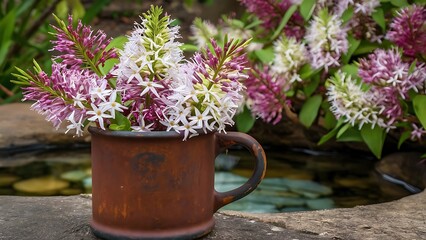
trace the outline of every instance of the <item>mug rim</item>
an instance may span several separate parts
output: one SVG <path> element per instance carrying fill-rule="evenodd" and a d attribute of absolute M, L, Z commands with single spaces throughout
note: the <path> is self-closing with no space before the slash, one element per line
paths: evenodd
<path fill-rule="evenodd" d="M 171 131 L 152 131 L 142 132 L 124 131 L 120 131 L 104 130 L 98 127 L 94 126 L 88 126 L 88 131 L 92 134 L 107 136 L 114 137 L 141 138 L 139 137 L 152 138 L 183 138 L 185 134 L 174 131 L 170 130 Z M 206 135 L 212 133 L 214 133 L 214 131 L 209 131 L 205 134 L 203 130 L 199 130 L 197 131 L 199 135 Z"/>

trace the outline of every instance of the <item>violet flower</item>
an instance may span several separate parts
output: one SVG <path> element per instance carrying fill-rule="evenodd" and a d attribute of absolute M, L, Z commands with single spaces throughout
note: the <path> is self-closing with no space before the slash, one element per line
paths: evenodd
<path fill-rule="evenodd" d="M 267 29 L 272 30 L 276 28 L 279 24 L 286 11 L 294 4 L 292 0 L 271 0 L 273 1 L 265 0 L 240 0 L 241 4 L 245 6 L 248 12 L 252 13 L 258 17 L 259 19 L 263 21 L 263 26 Z M 298 12 L 295 12 L 291 17 L 288 23 L 284 28 L 284 32 L 286 36 L 290 37 L 294 37 L 299 40 L 303 38 L 305 31 L 303 26 L 304 20 Z"/>
<path fill-rule="evenodd" d="M 253 114 L 259 117 L 264 121 L 269 123 L 276 124 L 282 119 L 282 110 L 284 105 L 287 104 L 285 93 L 288 87 L 287 80 L 278 75 L 273 75 L 268 67 L 261 69 L 255 68 L 249 73 L 249 77 L 243 82 L 246 87 L 247 97 L 247 103 Z"/>
<path fill-rule="evenodd" d="M 59 27 L 52 26 L 56 31 L 55 35 L 57 39 L 52 41 L 53 46 L 52 51 L 57 51 L 61 54 L 53 59 L 60 59 L 62 63 L 67 65 L 71 68 L 90 67 L 99 75 L 102 75 L 99 66 L 103 66 L 106 60 L 118 57 L 114 49 L 105 50 L 111 40 L 107 38 L 104 32 L 100 30 L 94 33 L 91 27 L 83 25 L 80 20 L 75 30 L 72 24 L 73 20 L 71 14 L 68 19 L 68 26 L 66 24 L 55 16 Z"/>
<path fill-rule="evenodd" d="M 330 67 L 340 66 L 340 59 L 343 54 L 347 52 L 348 48 L 347 34 L 347 30 L 343 28 L 343 24 L 338 15 L 330 15 L 326 9 L 322 9 L 317 16 L 314 16 L 309 26 L 305 37 L 311 54 L 311 63 L 314 68 L 319 68 L 323 67 L 327 72 Z"/>
<path fill-rule="evenodd" d="M 404 50 L 404 54 L 411 57 L 415 57 L 426 54 L 426 7 L 423 5 L 413 5 L 403 9 L 398 12 L 398 16 L 394 18 L 390 25 L 390 29 L 387 34 L 386 38 L 393 42 Z"/>

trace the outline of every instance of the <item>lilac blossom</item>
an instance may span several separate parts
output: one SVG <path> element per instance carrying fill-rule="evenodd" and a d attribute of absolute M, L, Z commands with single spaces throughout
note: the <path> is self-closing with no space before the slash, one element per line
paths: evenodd
<path fill-rule="evenodd" d="M 286 11 L 294 4 L 292 0 L 274 0 L 270 1 L 260 0 L 240 0 L 241 3 L 246 7 L 248 12 L 252 13 L 258 17 L 259 19 L 263 21 L 263 26 L 267 29 L 271 30 L 276 28 L 279 24 Z M 286 36 L 293 37 L 297 38 L 299 40 L 303 38 L 305 31 L 303 26 L 304 20 L 298 12 L 295 12 L 291 17 L 289 21 L 283 30 Z"/>
<path fill-rule="evenodd" d="M 311 63 L 314 68 L 324 68 L 327 72 L 330 67 L 340 66 L 340 59 L 343 54 L 347 52 L 348 48 L 347 34 L 346 29 L 342 27 L 342 22 L 338 16 L 329 14 L 325 8 L 319 12 L 318 16 L 314 16 L 307 30 L 307 33 L 305 37 L 311 54 Z"/>
<path fill-rule="evenodd" d="M 63 21 L 56 18 L 56 19 L 60 27 L 52 26 L 56 31 L 55 35 L 57 39 L 52 41 L 53 46 L 52 50 L 57 51 L 61 54 L 54 59 L 60 59 L 62 63 L 67 65 L 71 68 L 80 68 L 81 66 L 88 67 L 92 67 L 99 76 L 100 74 L 99 65 L 103 66 L 106 60 L 117 57 L 116 51 L 112 48 L 108 50 L 106 49 L 112 39 L 107 39 L 106 35 L 103 31 L 99 30 L 95 32 L 88 26 L 83 25 L 80 20 L 75 30 L 72 24 L 73 20 L 71 14 L 68 19 L 68 26 Z"/>
<path fill-rule="evenodd" d="M 286 79 L 276 74 L 272 74 L 268 67 L 264 67 L 263 69 L 254 68 L 250 73 L 248 78 L 244 82 L 247 94 L 247 103 L 253 114 L 259 117 L 266 122 L 276 124 L 282 119 L 282 110 L 284 105 L 287 104 L 285 95 L 285 91 L 288 90 L 288 85 Z"/>
<path fill-rule="evenodd" d="M 392 87 L 397 95 L 401 96 L 402 99 L 407 99 L 409 90 L 413 90 L 417 92 L 424 87 L 424 81 L 426 74 L 426 68 L 424 64 L 417 64 L 411 73 L 410 70 L 410 64 L 402 60 L 401 53 L 395 48 L 387 50 L 379 49 L 376 50 L 366 58 L 359 59 L 359 71 L 358 73 L 364 82 L 379 87 Z"/>
<path fill-rule="evenodd" d="M 421 140 L 423 135 L 426 135 L 426 130 L 422 127 L 418 127 L 417 124 L 414 123 L 410 126 L 412 126 L 412 130 L 410 136 L 410 138 L 412 141 Z"/>
<path fill-rule="evenodd" d="M 83 134 L 84 121 L 88 118 L 89 121 L 97 121 L 100 126 L 104 126 L 103 118 L 91 119 L 89 117 L 90 113 L 100 109 L 104 112 L 111 112 L 111 109 L 100 107 L 104 102 L 110 102 L 110 95 L 104 92 L 109 90 L 104 88 L 107 79 L 98 76 L 87 69 L 79 70 L 67 68 L 69 67 L 62 63 L 54 63 L 52 66 L 52 73 L 49 77 L 45 72 L 36 67 L 36 74 L 30 72 L 25 73 L 21 70 L 22 75 L 19 78 L 28 77 L 28 86 L 23 88 L 24 100 L 29 100 L 36 101 L 31 108 L 43 115 L 45 115 L 47 120 L 53 123 L 54 127 L 59 128 L 63 122 L 68 122 L 67 132 L 74 129 L 77 135 Z M 99 94 L 93 95 L 93 92 L 103 88 L 103 92 L 96 92 Z M 116 103 L 120 110 L 124 108 L 118 103 Z"/>
<path fill-rule="evenodd" d="M 162 123 L 169 129 L 173 129 L 184 134 L 184 139 L 198 135 L 198 131 L 203 131 L 205 132 L 215 130 L 220 132 L 225 130 L 226 125 L 233 125 L 234 123 L 232 119 L 243 100 L 242 91 L 244 87 L 239 80 L 246 78 L 246 76 L 240 72 L 245 70 L 247 61 L 243 51 L 244 47 L 249 43 L 246 41 L 240 42 L 236 40 L 226 41 L 223 48 L 218 46 L 216 42 L 212 40 L 213 51 L 207 48 L 203 54 L 196 53 L 189 62 L 182 66 L 175 75 L 174 81 L 171 82 L 173 91 L 167 98 L 168 106 L 163 113 L 166 119 Z"/>
<path fill-rule="evenodd" d="M 123 102 L 132 101 L 129 111 L 132 125 L 138 125 L 142 123 L 147 125 L 151 125 L 151 128 L 157 130 L 163 130 L 164 126 L 160 122 L 163 116 L 162 113 L 166 105 L 164 103 L 162 99 L 170 93 L 168 84 L 172 78 L 170 73 L 180 66 L 183 58 L 182 50 L 179 48 L 182 44 L 175 40 L 181 36 L 178 33 L 179 28 L 170 26 L 171 20 L 169 16 L 160 16 L 162 12 L 161 8 L 153 7 L 142 19 L 142 23 L 135 23 L 135 27 L 128 38 L 129 40 L 125 45 L 123 51 L 120 51 L 120 61 L 114 71 L 117 77 L 117 90 L 122 92 Z M 140 125 L 140 129 L 147 129 Z"/>
<path fill-rule="evenodd" d="M 390 25 L 390 29 L 387 34 L 386 38 L 393 42 L 404 50 L 404 54 L 411 57 L 416 57 L 419 55 L 426 54 L 426 49 L 425 45 L 426 39 L 426 7 L 423 5 L 413 5 L 408 7 L 404 8 L 398 12 L 398 16 L 393 19 Z"/>
<path fill-rule="evenodd" d="M 299 42 L 294 38 L 288 38 L 284 36 L 274 42 L 274 53 L 275 57 L 272 63 L 271 70 L 275 73 L 284 75 L 285 78 L 290 79 L 290 83 L 297 81 L 299 82 L 302 81 L 298 73 L 301 67 L 309 61 L 309 56 L 306 48 L 303 43 Z"/>
<path fill-rule="evenodd" d="M 357 126 L 361 129 L 364 124 L 371 124 L 372 129 L 376 125 L 388 130 L 394 128 L 393 121 L 389 121 L 386 117 L 382 115 L 384 108 L 379 100 L 381 97 L 378 92 L 372 91 L 364 91 L 361 85 L 356 83 L 351 77 L 351 76 L 341 72 L 339 72 L 328 80 L 330 84 L 327 89 L 328 100 L 330 103 L 330 109 L 338 120 L 341 118 L 346 122 L 353 126 Z"/>

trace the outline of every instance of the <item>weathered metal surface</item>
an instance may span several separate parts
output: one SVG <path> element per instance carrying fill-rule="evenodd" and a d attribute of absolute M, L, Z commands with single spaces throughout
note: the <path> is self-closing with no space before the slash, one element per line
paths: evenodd
<path fill-rule="evenodd" d="M 96 128 L 89 128 L 92 135 L 92 145 L 93 217 L 91 225 L 96 235 L 109 239 L 186 239 L 200 237 L 210 232 L 214 225 L 213 213 L 219 208 L 248 194 L 254 189 L 264 176 L 266 159 L 261 146 L 252 138 L 245 134 L 237 133 L 220 134 L 216 133 L 203 134 L 183 142 L 181 135 L 171 132 L 160 132 L 140 133 L 103 131 Z M 214 159 L 221 150 L 234 144 L 241 144 L 251 151 L 255 157 L 256 165 L 253 175 L 247 183 L 235 190 L 224 193 L 217 193 L 214 189 Z"/>

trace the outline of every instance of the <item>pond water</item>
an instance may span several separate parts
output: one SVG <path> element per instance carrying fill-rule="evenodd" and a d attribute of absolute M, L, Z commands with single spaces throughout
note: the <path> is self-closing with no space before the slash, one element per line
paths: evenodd
<path fill-rule="evenodd" d="M 387 196 L 381 193 L 374 170 L 374 159 L 369 157 L 350 154 L 325 153 L 296 149 L 289 150 L 275 149 L 266 149 L 268 164 L 266 177 L 256 190 L 246 197 L 223 208 L 223 209 L 253 212 L 269 212 L 300 211 L 346 207 L 384 202 L 394 198 L 394 196 Z M 5 160 L 0 161 L 0 195 L 73 195 L 91 192 L 90 149 L 86 146 L 71 150 L 45 150 L 20 154 L 12 154 Z M 218 156 L 216 163 L 215 186 L 218 191 L 226 191 L 242 185 L 251 174 L 253 163 L 248 152 L 241 149 L 236 148 Z"/>

